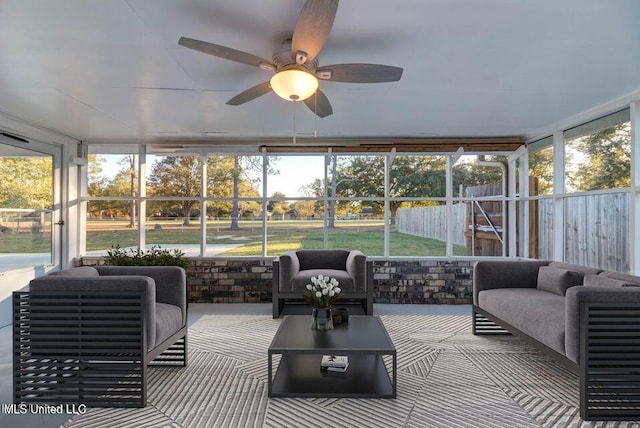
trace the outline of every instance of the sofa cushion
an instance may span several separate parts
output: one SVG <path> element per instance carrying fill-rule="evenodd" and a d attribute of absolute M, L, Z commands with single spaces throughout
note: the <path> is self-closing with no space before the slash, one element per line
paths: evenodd
<path fill-rule="evenodd" d="M 346 262 L 350 251 L 337 249 L 333 249 L 331 250 L 300 250 L 296 252 L 300 265 L 300 270 L 323 269 L 346 270 Z"/>
<path fill-rule="evenodd" d="M 554 293 L 563 296 L 566 294 L 566 290 L 571 287 L 582 284 L 583 277 L 584 275 L 580 272 L 558 268 L 551 266 L 541 266 L 539 269 L 537 281 L 537 289 Z"/>
<path fill-rule="evenodd" d="M 629 283 L 625 281 L 617 279 L 611 278 L 606 277 L 601 275 L 586 275 L 583 281 L 585 286 L 594 287 L 619 287 L 636 286 L 640 286 L 640 284 Z"/>
<path fill-rule="evenodd" d="M 595 275 L 603 272 L 603 269 L 598 268 L 594 268 L 580 265 L 572 264 L 561 262 L 553 262 L 549 263 L 549 267 L 550 266 L 562 269 L 580 272 L 584 275 L 592 274 Z"/>
<path fill-rule="evenodd" d="M 640 277 L 628 274 L 618 272 L 610 271 L 603 271 L 600 276 L 614 279 L 623 281 L 628 284 L 640 285 Z"/>
<path fill-rule="evenodd" d="M 533 288 L 504 288 L 502 289 L 493 289 L 480 291 L 478 297 L 479 307 L 485 310 L 531 337 L 565 356 L 565 297 L 557 294 Z"/>
<path fill-rule="evenodd" d="M 81 267 L 75 267 L 70 269 L 62 270 L 50 273 L 49 275 L 54 276 L 62 276 L 85 277 L 99 277 L 99 272 L 95 268 L 88 266 L 83 266 Z"/>
<path fill-rule="evenodd" d="M 177 306 L 163 303 L 156 303 L 156 318 L 155 322 L 156 334 L 155 344 L 154 348 L 160 344 L 183 327 L 182 318 L 183 318 L 181 309 Z"/>
<path fill-rule="evenodd" d="M 339 282 L 339 286 L 343 292 L 354 292 L 354 284 L 352 279 L 345 270 L 323 269 L 311 269 L 307 270 L 301 270 L 292 278 L 292 291 L 296 292 L 297 291 L 302 292 L 306 291 L 306 285 L 311 283 L 311 277 L 316 277 L 321 274 L 335 279 Z"/>

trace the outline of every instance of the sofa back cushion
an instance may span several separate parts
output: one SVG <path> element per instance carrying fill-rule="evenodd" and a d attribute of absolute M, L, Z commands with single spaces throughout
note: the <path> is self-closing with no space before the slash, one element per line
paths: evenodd
<path fill-rule="evenodd" d="M 630 284 L 626 286 L 630 286 L 632 285 L 636 286 L 640 286 L 640 277 L 628 274 L 618 272 L 610 271 L 604 271 L 599 275 L 603 277 L 619 280 L 623 281 L 628 284 Z"/>
<path fill-rule="evenodd" d="M 615 287 L 634 287 L 632 286 L 640 287 L 640 284 L 636 284 L 628 282 L 623 280 L 611 278 L 600 275 L 586 275 L 584 278 L 584 286 Z"/>
<path fill-rule="evenodd" d="M 337 249 L 332 249 L 330 250 L 300 250 L 296 252 L 300 265 L 300 270 L 319 269 L 323 269 L 346 270 L 346 262 L 350 251 Z"/>
<path fill-rule="evenodd" d="M 603 269 L 590 267 L 579 265 L 560 262 L 552 262 L 548 264 L 550 266 L 562 269 L 579 272 L 585 275 L 596 275 L 604 271 Z"/>
<path fill-rule="evenodd" d="M 538 271 L 537 286 L 538 289 L 554 293 L 563 296 L 566 294 L 566 290 L 571 287 L 582 284 L 584 274 L 581 272 L 574 271 L 551 266 L 541 266 Z"/>
<path fill-rule="evenodd" d="M 98 272 L 95 268 L 88 266 L 84 266 L 80 267 L 76 267 L 69 269 L 58 271 L 53 272 L 48 275 L 55 276 L 59 276 L 82 277 L 96 277 L 100 276 Z"/>

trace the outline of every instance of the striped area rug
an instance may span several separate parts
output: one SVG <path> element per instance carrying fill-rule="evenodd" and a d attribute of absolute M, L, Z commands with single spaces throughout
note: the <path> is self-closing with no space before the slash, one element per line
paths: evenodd
<path fill-rule="evenodd" d="M 640 423 L 622 422 L 585 422 L 580 419 L 578 409 L 578 377 L 512 336 L 472 336 L 470 316 L 381 316 L 397 349 L 398 355 L 398 399 L 340 399 L 322 398 L 310 399 L 286 398 L 268 399 L 267 394 L 267 349 L 281 321 L 264 316 L 225 316 L 207 315 L 190 327 L 188 344 L 189 360 L 187 368 L 149 368 L 148 406 L 143 409 L 91 409 L 85 414 L 69 420 L 62 426 L 75 428 L 130 427 L 364 427 L 414 427 L 640 427 Z"/>

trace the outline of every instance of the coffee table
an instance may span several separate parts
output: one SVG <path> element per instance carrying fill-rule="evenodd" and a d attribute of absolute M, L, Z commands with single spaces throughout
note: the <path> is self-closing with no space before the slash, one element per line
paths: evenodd
<path fill-rule="evenodd" d="M 349 323 L 343 323 L 328 331 L 316 331 L 311 329 L 311 316 L 301 316 L 289 315 L 284 318 L 268 349 L 268 397 L 333 397 L 396 398 L 396 385 L 397 357 L 396 350 L 380 318 L 376 316 L 349 316 Z M 349 367 L 345 373 L 320 372 L 321 355 L 347 355 L 349 359 Z M 279 353 L 281 357 L 275 376 L 273 374 L 273 359 Z M 391 376 L 386 366 L 383 356 L 389 356 L 391 360 Z"/>

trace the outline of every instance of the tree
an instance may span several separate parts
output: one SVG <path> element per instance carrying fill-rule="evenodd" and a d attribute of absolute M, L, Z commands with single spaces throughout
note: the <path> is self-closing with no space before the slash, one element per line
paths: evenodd
<path fill-rule="evenodd" d="M 259 194 L 254 187 L 254 182 L 257 181 L 254 176 L 262 173 L 262 157 L 258 156 L 209 156 L 208 161 L 208 170 L 209 182 L 208 195 L 212 196 L 215 194 L 220 197 L 229 196 L 230 193 L 232 197 L 230 217 L 231 216 L 230 230 L 240 230 L 238 221 L 246 211 L 261 212 L 261 208 L 257 202 L 244 201 L 240 201 L 239 198 L 248 197 L 259 197 Z M 271 157 L 272 162 L 278 159 Z M 219 203 L 217 208 L 222 208 Z M 222 194 L 221 189 L 226 193 Z"/>
<path fill-rule="evenodd" d="M 40 157 L 0 157 L 0 207 L 7 208 L 38 209 L 51 209 L 53 200 L 52 193 L 53 174 L 51 157 L 44 156 Z"/>
<path fill-rule="evenodd" d="M 178 156 L 174 157 L 164 157 L 154 163 L 148 178 L 148 195 L 155 196 L 188 197 L 192 198 L 201 195 L 201 162 L 199 156 Z M 185 225 L 189 225 L 192 211 L 198 202 L 193 198 L 174 202 L 179 206 L 181 215 L 184 217 Z"/>
<path fill-rule="evenodd" d="M 568 152 L 583 159 L 573 172 L 568 172 L 569 183 L 573 186 L 576 191 L 584 191 L 628 187 L 630 183 L 631 152 L 630 147 L 631 136 L 630 131 L 630 122 L 619 124 L 571 141 L 568 145 Z"/>
<path fill-rule="evenodd" d="M 494 183 L 502 183 L 503 178 L 503 174 L 500 168 L 493 166 L 485 166 L 477 165 L 474 161 L 467 158 L 456 163 L 452 169 L 454 193 L 461 184 L 464 188 L 464 195 L 469 196 L 469 189 L 477 186 Z M 493 156 L 490 161 L 500 162 L 506 164 L 507 160 L 505 156 Z"/>
<path fill-rule="evenodd" d="M 136 207 L 135 198 L 137 191 L 137 170 L 138 166 L 137 155 L 131 154 L 123 155 L 116 163 L 121 167 L 112 179 L 105 178 L 102 175 L 105 158 L 93 155 L 89 155 L 88 178 L 88 195 L 93 197 L 98 196 L 129 196 L 132 198 L 128 201 L 91 201 L 89 208 L 90 214 L 96 216 L 102 216 L 106 214 L 117 216 L 128 216 L 130 220 L 128 227 L 135 228 Z"/>
<path fill-rule="evenodd" d="M 270 211 L 273 216 L 278 215 L 282 215 L 282 219 L 284 219 L 284 215 L 289 209 L 289 204 L 284 200 L 276 200 L 278 199 L 282 199 L 287 196 L 280 192 L 274 192 L 269 201 L 266 208 Z"/>
<path fill-rule="evenodd" d="M 238 221 L 239 215 L 239 190 L 241 174 L 242 173 L 241 166 L 241 156 L 234 156 L 233 161 L 233 168 L 232 172 L 233 182 L 233 197 L 230 230 L 238 230 L 240 229 Z"/>
<path fill-rule="evenodd" d="M 393 161 L 389 183 L 389 197 L 396 198 L 417 196 L 426 197 L 443 195 L 446 183 L 445 178 L 446 159 L 442 156 L 397 156 Z M 355 197 L 380 197 L 384 195 L 384 158 L 380 156 L 356 156 L 349 159 L 337 174 L 350 178 L 337 185 L 337 192 L 338 196 Z M 394 224 L 397 211 L 403 204 L 403 200 L 391 200 L 389 204 L 391 220 Z M 383 212 L 384 206 L 383 201 L 371 201 L 371 207 L 378 213 Z"/>
<path fill-rule="evenodd" d="M 298 201 L 294 203 L 293 210 L 296 217 L 301 218 L 305 218 L 314 217 L 316 209 L 315 208 L 315 202 L 311 200 L 301 200 L 303 201 Z"/>
<path fill-rule="evenodd" d="M 128 179 L 129 189 L 129 194 L 132 198 L 129 203 L 129 212 L 130 222 L 128 227 L 133 229 L 135 227 L 136 205 L 136 201 L 133 199 L 136 195 L 136 185 L 138 165 L 136 154 L 129 154 L 119 161 L 119 164 L 125 168 L 119 172 Z"/>
<path fill-rule="evenodd" d="M 538 183 L 538 194 L 543 195 L 551 193 L 553 188 L 553 149 L 550 147 L 531 153 L 529 157 L 529 175 L 536 178 Z"/>
<path fill-rule="evenodd" d="M 262 215 L 262 203 L 258 201 L 238 201 L 238 218 L 241 218 L 248 214 L 252 217 L 258 217 Z M 239 194 L 241 197 L 252 198 L 250 197 L 259 198 L 260 196 L 259 194 L 251 183 L 243 181 L 239 185 Z"/>

